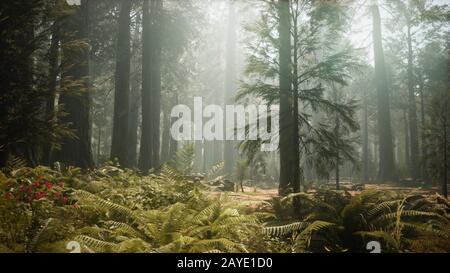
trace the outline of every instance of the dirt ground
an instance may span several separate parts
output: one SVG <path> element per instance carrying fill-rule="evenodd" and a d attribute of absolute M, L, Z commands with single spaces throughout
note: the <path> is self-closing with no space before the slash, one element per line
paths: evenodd
<path fill-rule="evenodd" d="M 268 189 L 263 189 L 251 187 L 244 187 L 244 193 L 240 192 L 231 192 L 227 194 L 231 198 L 237 201 L 268 201 L 277 196 L 278 196 L 278 188 Z M 439 189 L 435 188 L 431 188 L 423 189 L 425 188 L 407 187 L 396 186 L 385 184 L 365 184 L 365 190 L 375 189 L 384 190 L 388 190 L 404 192 L 411 192 L 415 194 L 429 194 L 433 195 L 439 192 Z M 353 195 L 357 195 L 360 191 L 354 191 L 348 190 Z M 345 183 L 341 187 L 346 188 L 349 186 Z M 215 195 L 220 193 L 212 193 Z"/>

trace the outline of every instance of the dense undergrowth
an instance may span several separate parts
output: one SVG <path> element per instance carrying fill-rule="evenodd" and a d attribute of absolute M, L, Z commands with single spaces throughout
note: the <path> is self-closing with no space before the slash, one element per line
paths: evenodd
<path fill-rule="evenodd" d="M 189 168 L 163 166 L 157 175 L 142 176 L 132 171 L 109 166 L 87 171 L 76 168 L 62 168 L 57 165 L 54 169 L 46 167 L 9 169 L 0 173 L 0 252 L 71 252 L 66 248 L 70 241 L 80 242 L 82 252 L 289 252 L 366 252 L 367 242 L 375 240 L 381 242 L 383 252 L 450 252 L 449 202 L 439 196 L 403 195 L 388 191 L 366 191 L 354 197 L 344 191 L 317 190 L 306 193 L 294 194 L 267 202 L 246 202 L 233 200 L 223 193 L 219 196 L 209 194 L 206 181 L 217 177 L 220 168 L 216 168 L 201 181 L 191 179 L 186 173 Z"/>

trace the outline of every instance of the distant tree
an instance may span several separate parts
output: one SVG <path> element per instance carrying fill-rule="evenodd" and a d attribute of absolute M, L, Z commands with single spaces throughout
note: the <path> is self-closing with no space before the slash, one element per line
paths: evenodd
<path fill-rule="evenodd" d="M 170 136 L 170 129 L 175 119 L 171 119 L 171 111 L 174 106 L 178 104 L 178 99 L 182 100 L 191 90 L 199 82 L 196 78 L 198 71 L 198 45 L 201 40 L 200 36 L 205 26 L 204 18 L 205 14 L 199 8 L 197 0 L 185 0 L 183 1 L 166 1 L 162 15 L 160 28 L 162 32 L 161 37 L 161 42 L 162 46 L 161 53 L 161 111 L 163 123 L 162 128 L 161 157 L 160 160 L 163 163 L 173 159 L 177 150 L 177 142 Z M 201 153 L 196 153 L 196 158 L 201 157 Z M 200 145 L 195 145 L 197 150 Z"/>
<path fill-rule="evenodd" d="M 293 165 L 297 162 L 298 152 L 298 146 L 294 147 L 296 142 L 293 138 L 295 137 L 293 114 L 292 76 L 292 57 L 291 28 L 291 15 L 290 10 L 291 4 L 290 0 L 278 0 L 278 12 L 279 24 L 278 28 L 279 34 L 279 81 L 280 125 L 279 135 L 280 141 L 280 178 L 279 191 L 280 195 L 285 194 L 290 186 L 295 186 L 293 185 L 301 182 L 297 180 L 295 182 L 293 178 L 298 178 L 299 169 L 299 165 Z"/>
<path fill-rule="evenodd" d="M 163 0 L 144 0 L 143 23 L 143 45 L 142 90 L 142 124 L 141 147 L 139 165 L 142 172 L 146 173 L 152 168 L 157 168 L 160 164 L 160 130 L 161 108 L 161 54 L 162 50 L 161 43 L 161 38 L 163 11 Z"/>
<path fill-rule="evenodd" d="M 255 96 L 269 103 L 280 103 L 280 182 L 279 191 L 281 195 L 291 190 L 295 192 L 299 191 L 302 178 L 300 166 L 300 153 L 310 154 L 312 150 L 311 146 L 319 149 L 330 132 L 319 123 L 314 125 L 311 121 L 311 114 L 323 111 L 337 111 L 344 122 L 351 120 L 350 116 L 353 110 L 346 105 L 335 103 L 324 96 L 324 82 L 346 85 L 352 71 L 356 71 L 359 66 L 352 49 L 346 46 L 340 50 L 336 51 L 339 33 L 345 23 L 339 15 L 341 11 L 333 12 L 328 3 L 320 3 L 314 4 L 308 1 L 281 1 L 277 3 L 269 3 L 267 10 L 260 20 L 246 28 L 255 36 L 256 42 L 250 44 L 251 53 L 248 59 L 248 65 L 246 70 L 250 83 L 243 83 L 238 99 L 251 95 Z M 255 141 L 254 145 L 246 145 L 246 151 L 253 151 L 252 146 L 261 144 Z M 279 36 L 274 35 L 274 30 L 279 27 Z M 274 80 L 279 80 L 279 85 L 272 85 Z M 273 58 L 278 55 L 279 59 Z"/>
<path fill-rule="evenodd" d="M 370 103 L 371 97 L 375 88 L 374 83 L 373 68 L 368 66 L 362 70 L 361 77 L 356 78 L 352 84 L 360 93 L 361 97 L 360 103 L 362 103 L 362 123 L 361 121 L 362 132 L 361 136 L 362 140 L 362 182 L 369 182 L 371 178 L 371 169 L 373 169 L 371 159 L 374 155 L 371 155 L 370 138 L 371 118 L 370 120 L 371 111 L 371 107 Z"/>
<path fill-rule="evenodd" d="M 120 165 L 125 167 L 129 167 L 128 158 L 128 148 L 128 134 L 129 117 L 130 84 L 130 72 L 131 50 L 131 21 L 130 14 L 132 6 L 132 1 L 128 0 L 122 0 L 120 3 L 120 15 L 118 25 L 118 35 L 116 59 L 115 91 L 113 128 L 111 154 L 111 160 L 117 159 Z"/>
<path fill-rule="evenodd" d="M 387 83 L 386 67 L 382 39 L 381 20 L 378 5 L 374 4 L 371 8 L 373 20 L 373 43 L 375 58 L 375 69 L 376 85 L 378 96 L 377 95 L 378 109 L 378 123 L 379 145 L 379 170 L 378 179 L 383 182 L 396 180 L 396 173 L 394 160 L 392 135 L 391 126 L 391 119 L 390 102 L 388 82 Z"/>
<path fill-rule="evenodd" d="M 236 21 L 238 20 L 236 10 L 236 3 L 233 1 L 229 1 L 228 8 L 229 9 L 228 20 L 227 42 L 226 53 L 225 90 L 224 99 L 225 105 L 231 103 L 236 91 L 236 87 L 237 73 L 236 69 L 237 63 L 237 30 Z M 224 169 L 229 175 L 232 171 L 233 167 L 235 164 L 235 147 L 236 143 L 231 141 L 226 141 L 224 144 L 224 161 L 225 165 Z"/>
<path fill-rule="evenodd" d="M 343 122 L 340 114 L 336 111 L 327 114 L 331 116 L 331 121 L 332 129 L 330 137 L 331 142 L 330 149 L 332 156 L 328 157 L 332 162 L 331 166 L 335 171 L 336 190 L 340 190 L 340 168 L 345 162 L 350 161 L 354 166 L 358 165 L 358 159 L 356 151 L 357 150 L 356 146 L 358 139 L 350 134 L 357 131 L 359 127 L 354 116 L 357 107 L 356 100 L 348 99 L 345 94 L 334 85 L 332 85 L 331 98 L 335 103 L 345 105 L 352 110 L 350 115 L 346 122 Z"/>
<path fill-rule="evenodd" d="M 153 97 L 152 102 L 152 113 L 153 121 L 152 130 L 153 134 L 152 141 L 153 148 L 152 149 L 152 166 L 156 168 L 160 166 L 160 152 L 161 146 L 160 142 L 161 134 L 160 126 L 161 116 L 161 90 L 162 84 L 161 80 L 162 52 L 162 35 L 163 13 L 163 0 L 152 0 L 151 11 L 150 18 L 151 16 L 152 36 L 150 42 L 152 43 L 151 50 L 152 48 L 151 59 L 151 92 Z"/>
<path fill-rule="evenodd" d="M 169 153 L 170 146 L 170 142 L 171 134 L 170 136 L 171 120 L 169 106 L 167 102 L 163 104 L 163 125 L 162 123 L 163 128 L 162 132 L 161 153 L 161 160 L 162 162 L 166 162 L 170 160 Z"/>
<path fill-rule="evenodd" d="M 142 43 L 141 38 L 142 13 L 138 12 L 135 15 L 134 27 L 132 33 L 132 61 L 133 65 L 131 69 L 131 91 L 129 104 L 130 110 L 129 115 L 128 138 L 128 164 L 130 168 L 138 168 L 138 149 L 140 125 L 141 94 L 141 88 L 142 78 L 141 80 L 142 73 L 140 59 L 141 61 L 141 47 Z"/>
<path fill-rule="evenodd" d="M 420 175 L 420 169 L 418 164 L 419 160 L 419 151 L 417 117 L 417 105 L 415 92 L 416 80 L 414 74 L 414 60 L 413 43 L 412 41 L 413 35 L 412 31 L 414 26 L 420 23 L 416 14 L 418 14 L 417 6 L 418 2 L 414 3 L 414 1 L 407 0 L 403 1 L 387 1 L 394 6 L 393 10 L 397 12 L 396 20 L 398 25 L 399 20 L 404 23 L 406 28 L 405 32 L 406 36 L 407 54 L 407 76 L 408 98 L 408 108 L 409 140 L 409 145 L 408 149 L 410 154 L 408 160 L 409 172 L 414 180 L 418 179 Z"/>
<path fill-rule="evenodd" d="M 170 139 L 169 150 L 169 158 L 172 159 L 174 158 L 178 150 L 179 143 L 175 139 L 171 137 Z M 179 97 L 178 94 L 174 94 L 173 97 L 173 105 L 178 105 L 179 101 Z M 174 123 L 176 122 L 176 118 L 171 118 L 171 128 L 173 124 Z"/>
<path fill-rule="evenodd" d="M 417 56 L 422 43 L 430 39 L 438 33 L 441 26 L 447 22 L 442 14 L 445 14 L 445 6 L 437 5 L 435 1 L 431 0 L 387 0 L 388 10 L 392 16 L 391 22 L 396 24 L 394 28 L 392 23 L 389 28 L 393 33 L 397 34 L 393 39 L 395 43 L 401 45 L 398 55 L 400 65 L 397 70 L 405 71 L 404 78 L 408 91 L 408 102 L 407 106 L 409 131 L 409 148 L 410 154 L 409 163 L 409 173 L 412 177 L 415 180 L 421 177 L 421 168 L 419 166 L 420 161 L 424 162 L 423 158 L 421 159 L 419 151 L 419 133 L 417 103 L 417 95 L 421 93 L 420 89 L 421 83 L 420 74 L 417 73 Z M 424 113 L 423 95 L 421 97 L 421 112 Z M 402 67 L 403 60 L 407 60 L 406 66 Z M 427 39 L 420 38 L 423 36 L 429 37 Z"/>
<path fill-rule="evenodd" d="M 448 160 L 450 154 L 449 127 L 450 113 L 449 109 L 450 85 L 448 79 L 449 49 L 448 45 L 442 46 L 439 40 L 435 40 L 428 43 L 419 56 L 419 65 L 423 74 L 424 86 L 424 92 L 428 94 L 427 99 L 428 103 L 426 108 L 427 118 L 424 130 L 425 138 L 427 139 L 425 150 L 428 152 L 424 155 L 427 161 L 426 171 L 431 179 L 436 182 L 440 182 L 442 186 L 442 194 L 447 197 L 448 187 L 447 189 L 449 171 Z"/>
<path fill-rule="evenodd" d="M 151 62 L 152 50 L 151 46 L 152 33 L 151 29 L 150 6 L 150 0 L 144 0 L 143 5 L 143 21 L 142 44 L 143 42 L 142 51 L 142 93 L 141 97 L 142 103 L 142 129 L 140 146 L 139 165 L 139 169 L 146 174 L 152 168 L 153 148 L 153 120 L 152 115 L 153 111 L 152 108 L 151 77 L 152 77 Z"/>

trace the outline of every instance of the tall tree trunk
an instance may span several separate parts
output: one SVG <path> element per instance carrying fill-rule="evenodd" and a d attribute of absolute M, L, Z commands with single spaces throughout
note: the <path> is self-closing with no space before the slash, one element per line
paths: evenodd
<path fill-rule="evenodd" d="M 363 182 L 366 182 L 365 183 L 369 181 L 369 136 L 368 115 L 368 96 L 366 92 L 364 95 L 364 116 L 363 147 Z"/>
<path fill-rule="evenodd" d="M 237 18 L 236 9 L 235 5 L 233 1 L 229 1 L 228 33 L 227 36 L 226 59 L 225 92 L 224 99 L 225 105 L 231 103 L 233 99 L 235 93 L 236 85 L 235 83 L 236 79 L 236 51 L 237 43 L 236 22 Z M 229 175 L 232 173 L 235 163 L 235 141 L 224 141 L 224 169 L 225 173 Z M 226 125 L 226 119 L 225 122 Z"/>
<path fill-rule="evenodd" d="M 59 21 L 54 21 L 52 28 L 52 32 L 51 43 L 48 55 L 49 67 L 49 71 L 48 88 L 49 96 L 46 102 L 46 119 L 55 119 L 55 103 L 57 87 L 57 81 L 59 73 L 59 46 L 60 38 Z M 43 150 L 43 156 L 42 160 L 44 165 L 50 165 L 51 163 L 52 144 L 48 142 L 45 146 Z"/>
<path fill-rule="evenodd" d="M 293 116 L 292 101 L 293 103 L 292 92 L 291 53 L 291 27 L 290 4 L 290 0 L 278 0 L 279 26 L 279 39 L 280 43 L 279 54 L 279 61 L 280 115 L 279 119 L 280 127 L 279 133 L 280 145 L 280 168 L 279 195 L 285 195 L 289 187 L 292 186 L 293 181 L 292 176 L 293 165 L 292 152 L 291 150 L 294 144 L 292 140 Z"/>
<path fill-rule="evenodd" d="M 139 165 L 140 170 L 146 175 L 152 167 L 153 149 L 153 121 L 152 116 L 153 112 L 152 107 L 153 106 L 152 99 L 152 93 L 151 82 L 152 72 L 151 63 L 152 49 L 151 38 L 152 34 L 151 27 L 150 8 L 149 4 L 150 0 L 144 0 L 143 9 L 143 28 L 142 39 L 143 43 L 142 56 L 142 94 L 141 98 L 142 102 L 142 129 L 140 146 Z"/>
<path fill-rule="evenodd" d="M 406 110 L 404 113 L 404 135 L 405 137 L 404 150 L 405 166 L 408 171 L 410 168 L 411 163 L 410 160 L 410 141 L 409 132 L 408 115 Z"/>
<path fill-rule="evenodd" d="M 379 163 L 379 146 L 377 142 L 374 142 L 373 147 L 374 162 L 375 166 L 378 161 Z"/>
<path fill-rule="evenodd" d="M 63 65 L 62 80 L 61 85 L 66 88 L 70 89 L 60 95 L 59 99 L 59 103 L 67 114 L 60 121 L 71 124 L 76 134 L 76 138 L 67 138 L 62 141 L 61 150 L 56 153 L 55 159 L 63 163 L 84 168 L 91 167 L 93 163 L 91 148 L 90 115 L 90 106 L 91 104 L 89 76 L 89 48 L 87 45 L 81 50 L 74 52 L 71 48 L 75 42 L 83 41 L 88 42 L 89 24 L 89 0 L 82 0 L 80 7 L 77 7 L 76 13 L 63 22 L 64 26 L 64 35 L 62 39 Z M 74 81 L 78 83 L 75 90 L 72 88 Z M 74 96 L 78 93 L 81 95 Z"/>
<path fill-rule="evenodd" d="M 335 172 L 335 178 L 336 190 L 340 190 L 340 163 L 341 165 L 340 158 L 340 120 L 339 113 L 335 110 L 334 131 L 335 145 L 334 149 L 336 154 L 335 159 L 335 165 L 336 163 Z M 332 84 L 333 98 L 334 103 L 338 103 L 339 97 L 338 91 L 334 84 Z"/>
<path fill-rule="evenodd" d="M 291 148 L 290 155 L 292 159 L 292 182 L 293 192 L 296 193 L 300 192 L 301 188 L 300 181 L 300 154 L 299 145 L 300 147 L 299 138 L 299 93 L 300 91 L 298 69 L 299 51 L 298 44 L 299 40 L 299 36 L 298 21 L 297 14 L 295 14 L 293 22 L 293 88 L 293 106 L 292 129 L 292 142 L 293 144 Z M 297 198 L 293 201 L 295 202 L 295 206 L 298 210 L 300 208 L 300 204 Z"/>
<path fill-rule="evenodd" d="M 151 57 L 152 63 L 151 70 L 152 68 L 151 84 L 153 100 L 152 101 L 152 111 L 153 117 L 152 128 L 153 132 L 152 143 L 153 146 L 152 151 L 152 167 L 157 168 L 160 164 L 160 141 L 161 99 L 161 46 L 163 1 L 161 0 L 152 0 L 151 12 L 152 28 L 152 33 L 153 35 L 151 39 L 152 44 L 152 53 Z"/>
<path fill-rule="evenodd" d="M 140 116 L 139 116 L 142 103 L 141 102 L 141 90 L 140 86 L 141 84 L 140 65 L 133 65 L 131 67 L 131 77 L 131 86 L 130 105 L 128 133 L 128 162 L 130 167 L 134 169 L 138 167 L 138 148 L 139 138 Z M 141 39 L 142 35 L 140 27 L 135 27 L 132 36 L 132 43 L 131 47 L 132 49 L 131 56 L 132 60 L 132 64 L 138 64 L 138 61 L 141 57 L 136 54 L 141 48 L 142 43 Z M 142 14 L 137 14 L 135 20 L 136 26 L 142 26 Z"/>
<path fill-rule="evenodd" d="M 418 164 L 419 158 L 418 150 L 419 146 L 418 142 L 417 125 L 417 112 L 415 90 L 414 92 L 415 83 L 413 71 L 413 53 L 412 44 L 411 29 L 409 21 L 408 24 L 407 31 L 408 53 L 408 67 L 407 71 L 408 77 L 408 94 L 409 92 L 408 101 L 409 106 L 408 111 L 409 118 L 410 140 L 410 150 L 411 154 L 410 165 L 410 173 L 414 181 L 420 177 L 420 169 Z"/>
<path fill-rule="evenodd" d="M 97 130 L 97 151 L 96 155 L 97 159 L 97 164 L 98 164 L 102 163 L 100 162 L 101 154 L 101 141 L 102 133 L 102 129 L 99 124 Z"/>
<path fill-rule="evenodd" d="M 139 118 L 140 100 L 140 96 L 137 94 L 138 90 L 136 90 L 133 92 L 135 95 L 132 99 L 130 105 L 129 121 L 128 132 L 128 163 L 129 167 L 133 168 L 137 168 L 137 154 L 138 136 Z"/>
<path fill-rule="evenodd" d="M 223 145 L 220 144 L 223 144 L 222 141 L 218 140 L 214 140 L 213 142 L 212 140 L 213 146 L 213 154 L 214 152 L 213 161 L 213 165 L 217 164 L 221 162 L 223 162 Z"/>
<path fill-rule="evenodd" d="M 171 125 L 170 106 L 168 105 L 167 104 L 165 108 L 164 106 L 163 117 L 163 130 L 162 134 L 161 153 L 161 161 L 164 162 L 168 162 L 170 159 L 169 154 L 170 144 L 171 132 L 170 134 Z"/>
<path fill-rule="evenodd" d="M 379 171 L 378 178 L 381 182 L 392 181 L 396 180 L 393 150 L 393 146 L 391 126 L 390 100 L 389 95 L 389 90 L 388 86 L 382 41 L 381 21 L 379 9 L 377 5 L 371 6 L 373 18 L 373 38 L 374 48 L 376 80 L 378 113 L 379 152 Z"/>
<path fill-rule="evenodd" d="M 194 160 L 194 168 L 196 172 L 202 172 L 203 168 L 203 141 L 199 140 L 201 141 L 195 141 L 194 144 L 194 151 L 195 155 Z"/>
<path fill-rule="evenodd" d="M 334 132 L 336 140 L 336 156 L 335 161 L 336 167 L 335 171 L 336 187 L 337 190 L 340 190 L 340 163 L 341 165 L 340 158 L 340 120 L 339 115 L 336 111 L 335 116 L 336 114 L 335 121 L 335 125 Z M 338 96 L 337 91 L 334 87 L 335 97 L 334 99 L 337 104 Z"/>
<path fill-rule="evenodd" d="M 214 160 L 214 145 L 213 141 L 205 141 L 204 144 L 204 155 L 203 168 L 203 172 L 205 172 L 206 173 L 211 166 L 215 163 Z"/>
<path fill-rule="evenodd" d="M 112 135 L 111 158 L 113 160 L 117 159 L 119 164 L 124 167 L 128 167 L 129 165 L 127 161 L 128 157 L 128 143 L 127 139 L 128 135 L 129 109 L 130 85 L 130 72 L 131 50 L 131 19 L 130 14 L 132 5 L 132 1 L 128 0 L 122 0 L 120 4 L 120 9 L 119 26 L 116 59 L 115 92 L 114 108 L 113 131 Z"/>
<path fill-rule="evenodd" d="M 448 164 L 448 119 L 449 115 L 448 111 L 449 105 L 449 100 L 448 96 L 444 97 L 445 101 L 443 114 L 442 119 L 442 123 L 443 129 L 442 127 L 443 138 L 442 142 L 443 146 L 442 153 L 443 151 L 443 166 L 442 173 L 443 171 L 442 178 L 442 193 L 445 198 L 448 199 L 448 171 L 449 173 Z"/>
<path fill-rule="evenodd" d="M 421 166 L 422 176 L 423 180 L 428 179 L 427 164 L 427 142 L 425 130 L 425 106 L 423 88 L 423 81 L 421 80 L 419 92 L 420 92 L 420 97 L 421 117 Z"/>
<path fill-rule="evenodd" d="M 339 151 L 337 151 L 338 155 L 336 157 L 336 163 L 335 176 L 336 190 L 340 190 L 340 166 Z"/>
<path fill-rule="evenodd" d="M 169 159 L 173 159 L 175 156 L 178 149 L 178 142 L 172 137 L 170 137 L 169 154 Z M 173 95 L 173 105 L 178 105 L 179 101 L 177 92 L 176 94 L 175 92 Z M 175 117 L 176 118 L 171 118 L 171 125 L 169 126 L 173 127 L 171 126 L 176 122 L 177 118 Z"/>

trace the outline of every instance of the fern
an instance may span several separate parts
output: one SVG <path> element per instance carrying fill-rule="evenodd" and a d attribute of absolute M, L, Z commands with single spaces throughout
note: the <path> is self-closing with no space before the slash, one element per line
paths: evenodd
<path fill-rule="evenodd" d="M 98 207 L 113 211 L 123 216 L 131 218 L 135 218 L 134 212 L 128 208 L 114 203 L 99 197 L 98 196 L 83 190 L 78 190 L 77 189 L 76 194 L 79 198 L 81 201 L 85 201 L 95 203 Z"/>
<path fill-rule="evenodd" d="M 53 218 L 48 218 L 42 226 L 33 237 L 30 243 L 29 244 L 28 249 L 33 252 L 38 244 L 41 238 L 44 233 L 48 228 L 50 224 L 53 220 Z"/>
<path fill-rule="evenodd" d="M 275 236 L 279 237 L 299 232 L 303 230 L 309 226 L 311 224 L 308 222 L 297 222 L 286 225 L 280 226 L 276 226 L 264 227 L 263 229 L 263 233 L 267 235 Z"/>
<path fill-rule="evenodd" d="M 404 220 L 404 218 L 415 218 L 420 217 L 423 219 L 436 219 L 440 221 L 446 222 L 448 220 L 447 219 L 440 215 L 436 213 L 419 211 L 411 210 L 404 210 L 401 212 L 401 216 Z M 394 213 L 390 213 L 384 214 L 380 216 L 373 221 L 373 223 L 380 225 L 387 222 L 395 220 L 398 216 L 397 212 L 392 212 Z"/>
<path fill-rule="evenodd" d="M 222 161 L 212 166 L 208 171 L 205 178 L 206 181 L 210 181 L 215 179 L 219 177 L 223 174 L 224 166 L 224 162 Z"/>
<path fill-rule="evenodd" d="M 218 239 L 213 239 L 201 240 L 196 242 L 192 244 L 192 250 L 195 252 L 203 252 L 206 250 L 213 250 L 217 249 L 232 253 L 237 252 L 241 252 L 248 253 L 248 251 L 245 247 L 244 245 L 237 243 L 234 242 L 225 238 L 220 238 Z"/>
<path fill-rule="evenodd" d="M 194 158 L 195 154 L 194 149 L 194 145 L 192 144 L 187 144 L 177 151 L 172 163 L 173 165 L 181 174 L 186 175 L 190 174 L 192 171 L 194 163 Z"/>
<path fill-rule="evenodd" d="M 125 223 L 114 221 L 106 221 L 104 224 L 110 229 L 115 231 L 116 233 L 121 234 L 128 235 L 134 238 L 146 239 L 146 237 L 137 230 L 131 226 Z"/>
<path fill-rule="evenodd" d="M 78 234 L 87 236 L 100 239 L 104 239 L 112 233 L 112 231 L 108 229 L 96 226 L 86 226 L 88 227 L 83 227 L 77 230 L 77 232 Z"/>
<path fill-rule="evenodd" d="M 209 222 L 218 217 L 220 214 L 222 204 L 221 201 L 216 201 L 212 203 L 212 204 L 205 208 L 196 215 L 194 216 L 193 220 L 194 222 L 200 224 L 204 222 L 202 221 L 207 221 Z"/>
<path fill-rule="evenodd" d="M 448 239 L 449 235 L 448 232 L 446 232 L 430 225 L 425 224 L 407 223 L 403 223 L 403 228 L 405 231 L 405 233 L 413 232 L 420 235 L 430 235 L 437 236 L 443 238 Z"/>
<path fill-rule="evenodd" d="M 390 201 L 386 201 L 379 204 L 375 206 L 375 207 L 368 211 L 367 216 L 368 219 L 373 219 L 374 217 L 379 215 L 384 212 L 391 212 L 397 208 L 399 206 L 400 202 L 399 200 L 392 200 Z"/>
<path fill-rule="evenodd" d="M 26 167 L 28 164 L 27 160 L 24 158 L 23 157 L 11 154 L 8 159 L 6 163 L 6 165 L 3 169 L 3 170 L 5 173 L 12 172 L 15 170 L 21 169 Z"/>
<path fill-rule="evenodd" d="M 84 235 L 79 235 L 74 238 L 74 241 L 78 242 L 91 249 L 97 252 L 117 252 L 119 249 L 119 245 L 117 244 L 97 239 Z"/>

